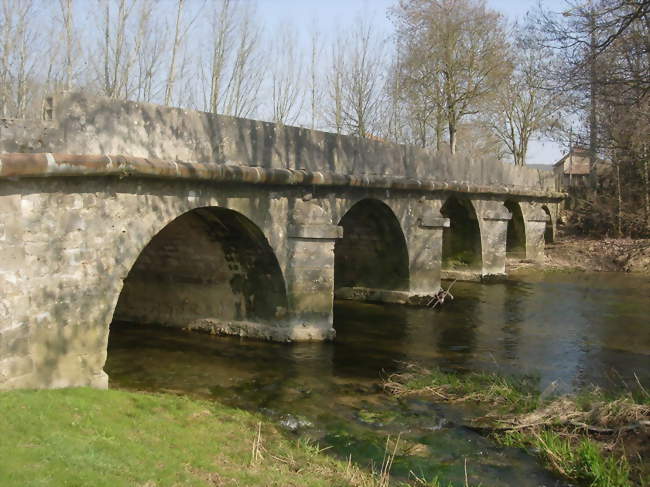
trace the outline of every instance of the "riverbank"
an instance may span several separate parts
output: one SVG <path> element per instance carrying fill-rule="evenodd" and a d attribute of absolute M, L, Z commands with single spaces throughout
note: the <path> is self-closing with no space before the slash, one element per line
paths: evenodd
<path fill-rule="evenodd" d="M 127 485 L 148 487 L 174 485 L 208 486 L 245 485 L 282 486 L 321 486 L 346 485 L 366 487 L 387 485 L 388 472 L 373 474 L 360 470 L 351 463 L 339 461 L 322 453 L 316 445 L 300 440 L 291 440 L 280 434 L 272 424 L 252 414 L 214 402 L 201 401 L 175 395 L 138 393 L 117 390 L 69 389 L 49 391 L 13 391 L 0 393 L 0 478 L 3 486 L 58 485 L 81 485 L 104 486 Z"/>
<path fill-rule="evenodd" d="M 650 239 L 616 239 L 612 238 L 598 239 L 591 239 L 572 237 L 561 237 L 556 241 L 546 246 L 544 266 L 546 270 L 573 270 L 593 272 L 629 272 L 650 274 Z M 530 268 L 536 265 L 528 262 L 509 261 L 509 268 L 513 270 Z"/>
<path fill-rule="evenodd" d="M 462 375 L 437 369 L 427 370 L 412 366 L 407 372 L 391 375 L 384 383 L 385 390 L 398 397 L 420 396 L 439 403 L 471 403 L 473 414 L 466 418 L 467 426 L 505 446 L 522 448 L 540 457 L 548 467 L 570 480 L 594 487 L 650 486 L 650 393 L 639 383 L 635 388 L 615 395 L 607 394 L 596 388 L 588 388 L 574 395 L 556 395 L 551 388 L 539 393 L 533 378 L 516 379 L 487 373 L 472 372 Z"/>

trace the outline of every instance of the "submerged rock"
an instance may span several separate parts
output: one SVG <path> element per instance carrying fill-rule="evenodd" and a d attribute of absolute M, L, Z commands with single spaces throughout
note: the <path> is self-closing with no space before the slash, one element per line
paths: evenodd
<path fill-rule="evenodd" d="M 314 424 L 305 418 L 288 414 L 279 421 L 279 425 L 283 428 L 289 431 L 295 432 L 301 429 L 310 427 Z"/>

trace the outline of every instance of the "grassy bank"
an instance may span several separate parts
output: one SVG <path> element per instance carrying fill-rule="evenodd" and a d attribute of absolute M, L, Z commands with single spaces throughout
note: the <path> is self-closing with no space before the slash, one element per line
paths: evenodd
<path fill-rule="evenodd" d="M 72 390 L 0 392 L 0 485 L 4 486 L 166 486 L 170 485 L 211 486 L 231 485 L 292 486 L 378 486 L 386 484 L 387 477 L 362 471 L 352 465 L 326 456 L 314 445 L 285 438 L 270 424 L 249 413 L 210 402 L 205 402 L 169 395 L 135 393 L 115 390 L 70 389 Z"/>
<path fill-rule="evenodd" d="M 412 367 L 405 373 L 392 375 L 384 383 L 386 390 L 397 396 L 425 396 L 439 402 L 471 402 L 477 404 L 484 414 L 469 419 L 469 426 L 507 446 L 520 447 L 540 456 L 549 467 L 571 480 L 595 487 L 623 487 L 635 485 L 650 486 L 650 395 L 640 384 L 634 390 L 610 396 L 594 387 L 571 396 L 544 395 L 539 393 L 535 380 L 528 378 L 512 378 L 486 373 L 459 374 L 440 370 L 426 370 Z"/>

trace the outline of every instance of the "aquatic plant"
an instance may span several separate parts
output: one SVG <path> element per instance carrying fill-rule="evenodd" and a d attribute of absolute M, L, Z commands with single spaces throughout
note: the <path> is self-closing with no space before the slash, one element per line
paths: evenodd
<path fill-rule="evenodd" d="M 617 394 L 607 393 L 597 387 L 589 387 L 571 395 L 557 395 L 540 393 L 535 379 L 528 377 L 507 377 L 493 373 L 471 372 L 466 374 L 438 369 L 427 370 L 408 363 L 402 372 L 388 376 L 384 382 L 385 390 L 398 397 L 418 395 L 428 397 L 437 402 L 473 402 L 484 409 L 484 414 L 469 419 L 467 426 L 494 439 L 502 445 L 524 448 L 540 456 L 548 466 L 571 480 L 583 481 L 594 487 L 618 487 L 650 484 L 648 467 L 644 460 L 650 453 L 650 395 L 637 378 L 637 387 L 629 387 Z"/>

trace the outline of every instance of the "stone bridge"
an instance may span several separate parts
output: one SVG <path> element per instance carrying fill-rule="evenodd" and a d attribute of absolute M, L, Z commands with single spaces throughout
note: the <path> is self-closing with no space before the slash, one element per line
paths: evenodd
<path fill-rule="evenodd" d="M 552 174 L 493 161 L 442 155 L 414 148 L 273 124 L 143 104 L 88 98 L 74 93 L 48 99 L 42 121 L 3 120 L 0 135 L 0 388 L 85 386 L 106 387 L 105 361 L 110 324 L 115 321 L 147 323 L 282 341 L 334 339 L 333 298 L 416 304 L 440 289 L 441 276 L 479 277 L 505 274 L 506 255 L 542 260 L 545 240 L 552 239 L 561 194 L 554 190 Z"/>

